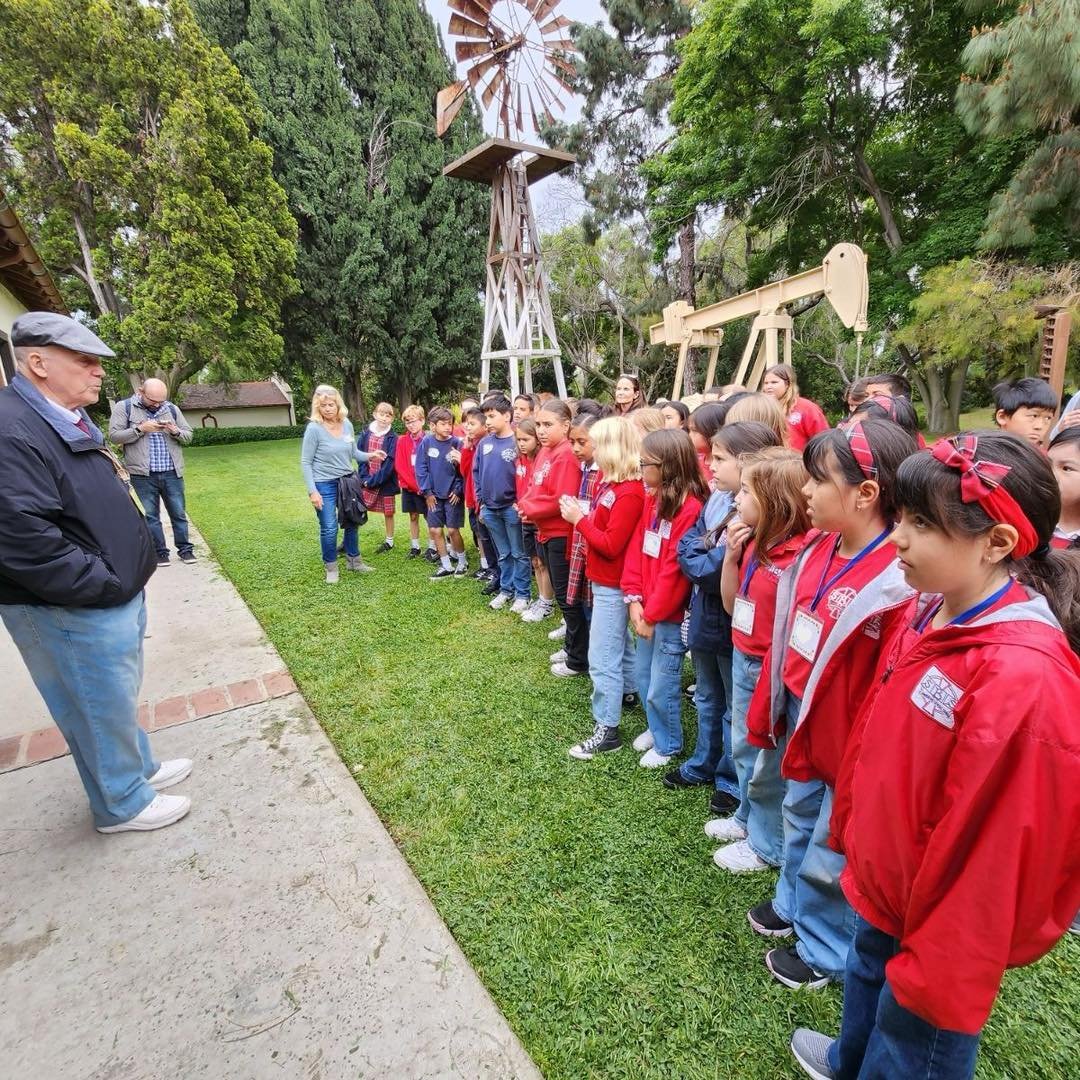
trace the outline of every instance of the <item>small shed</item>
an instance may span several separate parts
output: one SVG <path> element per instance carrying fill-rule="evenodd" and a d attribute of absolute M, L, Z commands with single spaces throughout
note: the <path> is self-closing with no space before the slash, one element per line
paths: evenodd
<path fill-rule="evenodd" d="M 229 384 L 187 384 L 180 389 L 177 402 L 193 427 L 197 426 L 213 428 L 293 425 L 295 420 L 291 388 L 275 375 L 268 380 L 240 382 Z"/>

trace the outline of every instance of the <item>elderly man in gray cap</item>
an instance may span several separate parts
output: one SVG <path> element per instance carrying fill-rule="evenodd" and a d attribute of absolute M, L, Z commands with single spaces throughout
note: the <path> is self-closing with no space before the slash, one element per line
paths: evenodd
<path fill-rule="evenodd" d="M 97 336 L 69 317 L 35 311 L 17 318 L 9 335 L 18 368 L 10 386 L 0 390 L 0 615 L 69 747 L 90 803 L 98 832 L 147 831 L 174 823 L 190 810 L 190 799 L 158 792 L 187 778 L 193 763 L 187 759 L 158 762 L 137 719 L 137 700 L 142 674 L 145 623 L 144 586 L 156 567 L 154 544 L 122 463 L 109 450 L 83 407 L 97 401 L 105 373 L 100 358 L 115 355 Z"/>

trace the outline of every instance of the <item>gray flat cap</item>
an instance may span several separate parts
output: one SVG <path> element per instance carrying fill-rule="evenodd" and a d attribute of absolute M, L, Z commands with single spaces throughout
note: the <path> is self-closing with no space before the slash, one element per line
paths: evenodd
<path fill-rule="evenodd" d="M 53 345 L 84 354 L 102 357 L 112 357 L 116 354 L 89 329 L 72 318 L 50 312 L 27 312 L 17 318 L 12 325 L 10 340 L 12 346 L 46 346 Z"/>

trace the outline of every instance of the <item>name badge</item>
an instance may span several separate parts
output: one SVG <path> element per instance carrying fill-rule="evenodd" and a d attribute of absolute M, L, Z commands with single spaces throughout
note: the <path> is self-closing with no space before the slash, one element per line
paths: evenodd
<path fill-rule="evenodd" d="M 789 640 L 789 646 L 810 663 L 815 661 L 823 628 L 823 622 L 806 611 L 799 609 L 796 613 Z"/>
<path fill-rule="evenodd" d="M 414 453 L 412 454 L 411 455 L 411 464 L 414 468 L 415 467 L 416 461 L 416 454 Z"/>
<path fill-rule="evenodd" d="M 661 548 L 661 537 L 659 532 L 652 530 L 647 530 L 644 535 L 643 544 L 643 553 L 654 558 L 659 557 Z"/>
<path fill-rule="evenodd" d="M 591 513 L 591 506 L 589 498 L 578 498 L 577 501 L 580 508 L 583 514 L 587 515 Z"/>
<path fill-rule="evenodd" d="M 429 458 L 434 459 L 440 456 L 438 448 L 434 447 L 429 447 L 427 454 Z"/>
<path fill-rule="evenodd" d="M 735 596 L 734 609 L 732 616 L 732 628 L 748 636 L 753 633 L 756 606 L 754 602 L 740 596 Z"/>

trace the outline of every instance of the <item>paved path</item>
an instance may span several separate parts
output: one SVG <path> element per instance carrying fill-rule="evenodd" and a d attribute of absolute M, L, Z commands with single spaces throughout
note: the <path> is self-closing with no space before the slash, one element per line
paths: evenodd
<path fill-rule="evenodd" d="M 175 661 L 169 678 L 148 682 L 155 703 L 182 700 L 152 741 L 161 757 L 193 756 L 196 770 L 176 791 L 191 795 L 195 805 L 187 820 L 157 833 L 103 836 L 94 832 L 70 756 L 0 775 L 0 1012 L 0 1071 L 6 1076 L 98 1080 L 337 1078 L 540 1077 L 472 970 L 388 835 L 287 676 L 250 613 L 209 561 L 155 575 L 148 660 Z M 160 597 L 183 596 L 187 632 L 178 640 Z M 7 642 L 0 654 L 0 683 L 10 688 L 18 661 Z M 223 708 L 196 720 L 206 678 Z M 32 700 L 15 735 L 24 754 Z M 245 692 L 266 698 L 241 705 Z"/>

